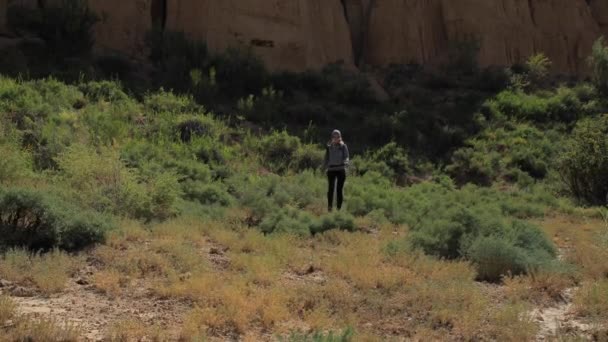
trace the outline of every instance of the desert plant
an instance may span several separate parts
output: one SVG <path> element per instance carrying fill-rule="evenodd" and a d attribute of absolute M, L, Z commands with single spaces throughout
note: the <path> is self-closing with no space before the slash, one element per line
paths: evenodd
<path fill-rule="evenodd" d="M 523 175 L 539 180 L 545 177 L 549 171 L 551 162 L 556 153 L 559 146 L 558 142 L 562 136 L 557 131 L 542 131 L 528 124 L 514 124 L 508 123 L 503 127 L 486 129 L 475 137 L 468 140 L 466 146 L 455 151 L 452 157 L 452 162 L 445 170 L 460 183 L 472 182 L 481 185 L 490 185 L 496 181 L 520 181 Z"/>
<path fill-rule="evenodd" d="M 529 78 L 532 84 L 537 86 L 541 86 L 547 77 L 552 64 L 551 60 L 547 56 L 542 53 L 541 53 L 530 56 L 526 62 L 526 67 Z"/>
<path fill-rule="evenodd" d="M 605 205 L 608 192 L 608 174 L 606 170 L 608 166 L 608 114 L 599 117 L 586 119 L 579 122 L 567 141 L 563 153 L 559 156 L 558 166 L 562 179 L 576 198 L 585 203 L 595 205 Z"/>
<path fill-rule="evenodd" d="M 301 146 L 301 143 L 299 138 L 291 136 L 285 131 L 277 132 L 276 131 L 260 140 L 259 151 L 263 158 L 263 163 L 271 170 L 278 173 L 285 173 L 294 161 L 297 153 Z"/>
<path fill-rule="evenodd" d="M 344 212 L 338 211 L 320 217 L 318 221 L 311 228 L 311 233 L 314 234 L 322 233 L 333 229 L 337 229 L 349 231 L 353 231 L 355 228 L 354 217 L 349 214 Z"/>
<path fill-rule="evenodd" d="M 306 212 L 294 208 L 286 207 L 269 214 L 260 224 L 260 229 L 266 234 L 283 232 L 281 233 L 290 233 L 305 236 L 309 235 L 311 231 L 311 227 L 315 224 L 313 217 Z"/>
<path fill-rule="evenodd" d="M 607 95 L 608 93 L 608 46 L 606 46 L 604 37 L 600 37 L 594 44 L 592 49 L 592 53 L 589 59 L 589 64 L 592 70 L 593 80 L 595 86 L 602 94 Z"/>
<path fill-rule="evenodd" d="M 56 247 L 67 250 L 77 250 L 103 240 L 105 232 L 113 227 L 113 223 L 107 216 L 81 208 L 64 200 L 53 194 L 28 189 L 11 187 L 0 189 L 0 231 L 3 237 L 2 244 L 3 248 L 15 246 L 24 247 L 34 250 L 48 250 Z"/>

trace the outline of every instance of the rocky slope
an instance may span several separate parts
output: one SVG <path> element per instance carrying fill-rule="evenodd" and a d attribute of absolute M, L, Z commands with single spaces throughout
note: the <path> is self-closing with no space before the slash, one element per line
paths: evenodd
<path fill-rule="evenodd" d="M 447 60 L 451 46 L 470 38 L 478 39 L 481 45 L 479 58 L 481 65 L 509 65 L 522 60 L 537 52 L 543 52 L 551 58 L 556 72 L 575 74 L 585 72 L 585 60 L 595 39 L 603 34 L 608 35 L 608 0 L 171 0 L 89 0 L 92 7 L 105 16 L 95 29 L 99 49 L 114 49 L 134 55 L 143 54 L 143 38 L 147 30 L 155 23 L 167 29 L 184 31 L 194 38 L 206 40 L 212 50 L 221 50 L 234 45 L 251 46 L 272 69 L 300 70 L 319 67 L 340 60 L 351 66 L 368 64 L 378 66 L 394 63 L 414 62 L 435 65 Z M 0 18 L 6 5 L 6 0 L 0 0 Z M 44 3 L 46 1 L 7 0 L 14 2 Z"/>

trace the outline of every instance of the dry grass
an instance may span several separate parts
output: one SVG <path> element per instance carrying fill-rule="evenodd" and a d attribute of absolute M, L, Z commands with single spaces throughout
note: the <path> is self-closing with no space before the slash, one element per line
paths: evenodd
<path fill-rule="evenodd" d="M 577 292 L 574 299 L 575 309 L 578 315 L 600 320 L 604 322 L 608 321 L 608 280 L 605 279 L 597 282 L 586 282 Z"/>
<path fill-rule="evenodd" d="M 289 235 L 265 236 L 256 230 L 243 227 L 243 212 L 235 211 L 225 223 L 180 219 L 144 228 L 137 223 L 125 221 L 123 229 L 112 232 L 106 245 L 98 247 L 91 255 L 102 264 L 92 278 L 92 285 L 110 297 L 122 296 L 145 283 L 158 297 L 182 299 L 195 306 L 185 318 L 180 334 L 183 340 L 227 339 L 250 340 L 267 340 L 272 336 L 288 337 L 294 332 L 337 331 L 351 325 L 356 331 L 355 340 L 382 341 L 397 336 L 415 340 L 486 340 L 517 341 L 534 339 L 539 327 L 528 315 L 532 305 L 547 304 L 557 301 L 565 289 L 573 286 L 580 278 L 587 282 L 576 298 L 580 315 L 601 316 L 608 309 L 601 292 L 607 292 L 606 285 L 596 281 L 603 273 L 597 256 L 584 249 L 594 243 L 593 232 L 597 232 L 595 220 L 579 232 L 572 229 L 573 223 L 563 218 L 553 218 L 546 222 L 549 231 L 569 252 L 568 257 L 582 267 L 587 267 L 579 279 L 555 271 L 505 279 L 502 286 L 478 286 L 474 267 L 465 262 L 439 260 L 399 247 L 386 249 L 388 244 L 401 240 L 407 233 L 407 228 L 369 222 L 362 218 L 360 224 L 370 225 L 371 233 L 332 231 L 308 239 Z M 49 273 L 69 274 L 69 267 L 64 267 L 66 255 L 32 256 L 22 251 L 11 251 L 0 268 L 3 277 L 44 284 L 46 277 L 35 278 L 17 270 L 55 264 Z M 120 322 L 108 330 L 107 339 L 116 341 L 163 339 L 161 331 L 135 320 Z"/>
<path fill-rule="evenodd" d="M 576 282 L 572 276 L 563 273 L 547 272 L 539 272 L 529 275 L 505 278 L 504 281 L 505 289 L 508 297 L 516 301 L 521 300 L 539 305 L 548 305 L 557 301 L 564 300 L 563 295 L 565 290 L 574 286 Z"/>
<path fill-rule="evenodd" d="M 95 287 L 98 290 L 113 298 L 118 296 L 122 291 L 121 287 L 125 285 L 125 279 L 121 277 L 121 274 L 115 270 L 109 269 L 111 270 L 103 270 L 95 273 L 92 278 L 92 283 Z"/>
<path fill-rule="evenodd" d="M 70 324 L 63 324 L 52 319 L 39 319 L 17 314 L 17 307 L 10 298 L 2 296 L 0 299 L 0 341 L 78 341 L 82 334 L 78 326 Z"/>
<path fill-rule="evenodd" d="M 60 292 L 63 290 L 68 279 L 82 266 L 84 262 L 82 257 L 71 256 L 61 251 L 57 250 L 44 254 L 33 254 L 27 251 L 19 249 L 8 250 L 2 258 L 2 263 L 0 263 L 0 277 L 27 286 L 34 285 L 44 294 L 50 294 Z"/>
<path fill-rule="evenodd" d="M 130 320 L 120 321 L 111 326 L 106 334 L 106 340 L 114 342 L 147 341 L 167 341 L 168 337 L 161 327 L 149 326 L 136 319 L 132 319 Z"/>
<path fill-rule="evenodd" d="M 17 308 L 13 301 L 8 297 L 4 296 L 0 296 L 0 326 L 4 326 L 5 323 L 9 320 L 14 317 L 16 312 L 16 308 Z"/>

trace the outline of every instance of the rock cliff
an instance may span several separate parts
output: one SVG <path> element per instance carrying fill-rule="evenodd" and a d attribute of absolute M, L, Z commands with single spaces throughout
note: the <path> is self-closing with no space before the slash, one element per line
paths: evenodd
<path fill-rule="evenodd" d="M 374 2 L 368 31 L 365 62 L 374 65 L 381 65 L 389 63 L 405 63 L 411 61 L 421 63 L 438 63 L 447 58 L 450 47 L 465 39 L 478 39 L 480 43 L 479 61 L 481 65 L 510 65 L 538 52 L 543 52 L 553 61 L 556 72 L 578 73 L 586 69 L 585 60 L 592 44 L 600 35 L 599 19 L 607 19 L 608 11 L 605 0 L 597 0 L 594 9 L 584 0 L 383 0 Z"/>
<path fill-rule="evenodd" d="M 575 74 L 584 72 L 586 68 L 585 60 L 595 39 L 603 34 L 608 36 L 608 0 L 129 0 L 88 0 L 92 8 L 102 14 L 103 19 L 96 27 L 97 48 L 118 50 L 133 55 L 143 55 L 143 39 L 147 31 L 156 23 L 166 29 L 183 31 L 195 39 L 205 40 L 212 51 L 219 51 L 234 45 L 250 46 L 272 69 L 302 70 L 308 68 L 318 68 L 328 63 L 342 61 L 349 66 L 415 62 L 436 65 L 446 61 L 451 47 L 464 40 L 474 38 L 480 42 L 479 60 L 481 65 L 509 65 L 524 60 L 533 53 L 544 52 L 552 61 L 556 72 Z M 6 3 L 26 0 L 0 0 L 0 33 L 4 26 Z"/>
<path fill-rule="evenodd" d="M 166 28 L 171 30 L 182 31 L 197 39 L 205 40 L 211 50 L 222 50 L 234 44 L 249 46 L 273 69 L 281 69 L 300 70 L 308 68 L 318 68 L 329 63 L 342 60 L 352 65 L 353 59 L 349 28 L 344 16 L 344 10 L 339 0 L 201 0 L 197 1 L 187 0 L 168 1 Z"/>

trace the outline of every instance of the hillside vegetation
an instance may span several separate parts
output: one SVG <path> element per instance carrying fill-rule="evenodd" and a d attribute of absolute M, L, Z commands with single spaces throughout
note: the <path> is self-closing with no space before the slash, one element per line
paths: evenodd
<path fill-rule="evenodd" d="M 608 336 L 608 208 L 608 47 L 599 39 L 588 61 L 594 77 L 588 81 L 560 82 L 549 75 L 550 63 L 543 55 L 532 56 L 524 66 L 479 70 L 474 62 L 475 53 L 460 46 L 453 63 L 435 71 L 412 65 L 397 65 L 373 72 L 392 97 L 387 103 L 375 98 L 365 77 L 333 65 L 319 72 L 271 74 L 247 51 L 234 50 L 211 56 L 203 44 L 191 42 L 179 33 L 150 32 L 149 75 L 117 56 L 112 60 L 89 56 L 90 36 L 71 33 L 73 48 L 64 52 L 59 37 L 50 34 L 34 54 L 21 46 L 12 51 L 16 59 L 3 61 L 0 87 L 0 334 L 8 340 L 77 340 L 93 331 L 86 321 L 77 323 L 30 315 L 19 309 L 23 292 L 50 300 L 80 293 L 145 309 L 112 317 L 94 336 L 111 340 L 247 340 L 332 341 L 404 339 L 423 340 L 533 340 L 542 334 L 606 340 Z M 322 167 L 325 139 L 334 126 L 341 128 L 354 152 L 347 182 L 345 208 L 339 212 L 326 213 L 326 182 Z M 577 327 L 547 333 L 532 312 L 561 304 L 568 300 Z M 63 16 L 28 17 L 27 28 L 62 24 L 71 16 L 85 16 L 83 31 L 93 24 L 79 6 Z M 78 54 L 82 69 L 61 63 L 61 53 Z M 159 316 L 147 315 L 163 303 L 171 303 Z M 35 63 L 41 56 L 56 58 L 50 66 Z"/>

